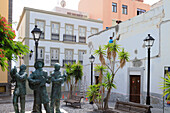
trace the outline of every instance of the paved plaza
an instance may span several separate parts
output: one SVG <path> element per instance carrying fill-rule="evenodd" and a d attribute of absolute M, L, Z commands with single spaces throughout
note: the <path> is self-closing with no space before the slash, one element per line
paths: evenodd
<path fill-rule="evenodd" d="M 85 100 L 82 101 L 82 107 L 80 108 L 74 108 L 68 105 L 67 107 L 63 101 L 62 99 L 61 101 L 61 109 L 62 113 L 103 113 L 100 111 L 96 111 L 97 107 L 97 106 L 93 104 L 94 105 L 89 104 L 89 102 Z M 7 102 L 3 101 L 4 102 L 0 103 L 0 113 L 14 113 L 13 105 L 12 104 L 11 100 L 6 101 L 8 100 L 5 101 Z M 27 100 L 26 104 L 26 108 L 25 108 L 27 112 L 25 113 L 31 113 L 32 108 L 33 104 L 33 100 L 29 99 L 31 100 Z M 160 109 L 154 108 L 153 110 L 152 108 L 152 113 L 163 113 L 163 111 L 164 110 Z M 109 102 L 109 106 L 113 108 L 114 107 L 115 103 L 111 102 Z M 165 112 L 164 113 L 170 113 L 169 111 L 170 111 L 170 109 L 168 110 L 169 109 L 165 109 Z M 42 112 L 45 113 L 45 111 Z"/>

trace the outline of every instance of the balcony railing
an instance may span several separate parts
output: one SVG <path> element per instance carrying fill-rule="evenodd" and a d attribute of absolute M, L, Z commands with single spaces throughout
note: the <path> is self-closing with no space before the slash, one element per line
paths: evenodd
<path fill-rule="evenodd" d="M 63 66 L 64 68 L 65 64 L 72 63 L 70 64 L 76 63 L 76 60 L 63 60 Z"/>
<path fill-rule="evenodd" d="M 54 40 L 59 40 L 59 34 L 53 33 L 51 35 L 51 39 Z"/>
<path fill-rule="evenodd" d="M 55 63 L 59 63 L 59 60 L 51 60 L 51 66 L 54 66 Z"/>
<path fill-rule="evenodd" d="M 76 36 L 72 35 L 70 35 L 64 34 L 63 37 L 63 41 L 67 41 L 76 42 Z"/>
<path fill-rule="evenodd" d="M 79 42 L 82 43 L 86 43 L 86 37 L 83 37 L 79 36 Z"/>

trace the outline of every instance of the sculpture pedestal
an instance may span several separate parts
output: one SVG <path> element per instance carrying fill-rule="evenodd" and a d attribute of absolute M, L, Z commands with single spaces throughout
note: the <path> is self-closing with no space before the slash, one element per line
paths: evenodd
<path fill-rule="evenodd" d="M 64 110 L 65 109 L 60 109 L 61 113 L 69 113 Z M 46 113 L 46 111 L 44 110 L 42 110 L 42 113 Z M 31 111 L 27 111 L 24 113 L 31 113 Z M 14 112 L 9 112 L 12 113 L 16 113 Z"/>

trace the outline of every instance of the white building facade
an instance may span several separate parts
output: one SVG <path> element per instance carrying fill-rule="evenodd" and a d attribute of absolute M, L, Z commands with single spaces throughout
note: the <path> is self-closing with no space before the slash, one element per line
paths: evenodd
<path fill-rule="evenodd" d="M 62 67 L 61 71 L 62 73 L 64 69 L 65 71 L 64 65 L 69 62 L 71 63 L 80 61 L 83 65 L 84 64 L 83 59 L 83 55 L 89 52 L 88 50 L 88 46 L 86 42 L 89 35 L 94 34 L 102 30 L 103 26 L 103 21 L 88 19 L 86 15 L 85 18 L 79 15 L 74 14 L 74 15 L 58 13 L 59 12 L 46 11 L 37 9 L 29 8 L 24 8 L 23 12 L 20 19 L 17 29 L 18 30 L 19 40 L 23 42 L 25 45 L 29 46 L 30 51 L 34 51 L 32 55 L 30 54 L 24 56 L 24 59 L 20 59 L 19 62 L 18 66 L 22 64 L 22 63 L 26 64 L 27 68 L 27 72 L 29 76 L 31 72 L 35 70 L 34 68 L 35 58 L 35 43 L 32 36 L 31 32 L 35 26 L 36 25 L 42 30 L 42 34 L 39 41 L 38 50 L 38 60 L 44 61 L 44 65 L 45 64 L 43 69 L 47 71 L 49 75 L 54 70 L 53 66 L 55 63 L 59 63 Z M 29 93 L 30 92 L 29 88 L 27 88 Z M 65 90 L 65 87 L 62 88 Z"/>
<path fill-rule="evenodd" d="M 110 99 L 112 101 L 116 101 L 117 98 L 124 101 L 132 101 L 136 98 L 138 98 L 140 104 L 145 104 L 146 100 L 147 84 L 147 50 L 144 46 L 144 40 L 149 34 L 156 39 L 151 50 L 151 66 L 150 70 L 151 74 L 150 78 L 151 82 L 150 84 L 151 100 L 151 105 L 155 107 L 163 107 L 163 99 L 162 95 L 163 91 L 160 87 L 161 83 L 159 83 L 164 81 L 160 78 L 165 76 L 165 71 L 168 71 L 170 68 L 170 56 L 169 52 L 170 44 L 170 37 L 169 39 L 170 33 L 170 0 L 164 0 L 162 5 L 151 10 L 145 13 L 121 23 L 119 25 L 111 27 L 108 29 L 100 32 L 96 34 L 92 35 L 88 38 L 88 44 L 91 45 L 89 49 L 92 50 L 92 55 L 95 49 L 96 51 L 101 44 L 102 47 L 107 44 L 110 36 L 113 36 L 115 40 L 120 34 L 120 37 L 118 43 L 122 47 L 126 49 L 124 50 L 130 53 L 130 61 L 126 64 L 124 68 L 119 70 L 115 77 L 115 83 L 118 89 L 112 89 L 112 93 Z M 89 77 L 90 73 L 90 64 L 86 61 L 89 59 L 84 59 L 85 64 L 84 68 L 85 76 Z M 97 55 L 95 60 L 94 64 L 101 64 Z M 138 97 L 132 95 L 132 91 L 137 93 Z M 88 80 L 91 78 L 87 78 L 88 85 L 90 84 Z M 98 75 L 94 73 L 93 78 Z M 133 86 L 133 84 L 134 83 L 137 85 Z M 116 68 L 118 65 L 116 63 Z M 109 64 L 109 61 L 106 62 Z M 95 79 L 94 82 L 95 84 Z"/>

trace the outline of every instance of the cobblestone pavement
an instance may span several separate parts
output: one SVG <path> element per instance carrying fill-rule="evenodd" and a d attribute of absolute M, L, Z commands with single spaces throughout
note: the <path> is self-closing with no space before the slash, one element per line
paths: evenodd
<path fill-rule="evenodd" d="M 74 108 L 68 105 L 69 106 L 64 105 L 66 104 L 62 102 L 64 101 L 61 100 L 61 108 L 65 110 L 66 112 L 71 113 L 102 113 L 98 111 L 96 111 L 94 110 L 98 108 L 97 107 L 96 105 L 92 105 L 87 102 L 87 101 L 82 102 L 82 107 L 80 108 Z M 5 103 L 7 104 L 3 103 L 5 104 L 0 104 L 0 113 L 5 113 L 14 112 L 12 103 Z M 30 111 L 32 110 L 33 102 L 26 102 L 26 111 Z M 163 113 L 163 110 L 162 109 L 158 109 L 154 108 L 153 110 L 152 108 L 152 113 Z M 110 107 L 114 107 L 114 103 L 111 103 L 110 101 L 109 105 Z M 170 113 L 169 109 L 168 111 L 167 109 L 164 113 Z"/>

